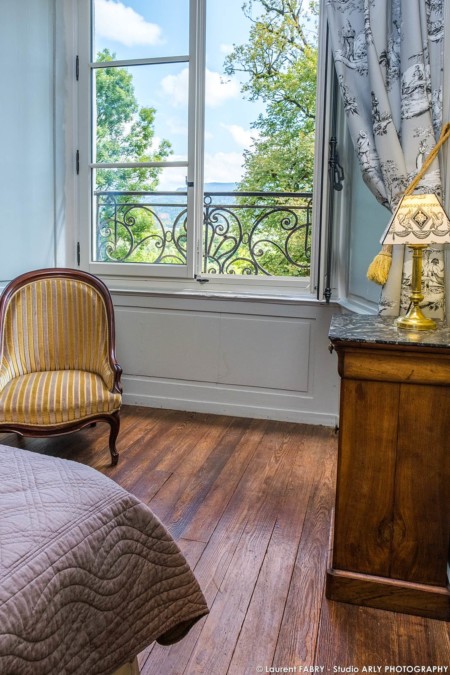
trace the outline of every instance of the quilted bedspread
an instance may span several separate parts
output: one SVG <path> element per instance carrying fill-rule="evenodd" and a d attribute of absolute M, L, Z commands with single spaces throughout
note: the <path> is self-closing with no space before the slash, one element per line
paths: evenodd
<path fill-rule="evenodd" d="M 0 445 L 0 675 L 20 675 L 63 674 L 96 675 L 110 673 L 156 639 L 165 645 L 182 638 L 193 624 L 208 611 L 203 595 L 188 565 L 171 537 L 146 505 L 94 469 L 71 461 L 44 456 Z"/>

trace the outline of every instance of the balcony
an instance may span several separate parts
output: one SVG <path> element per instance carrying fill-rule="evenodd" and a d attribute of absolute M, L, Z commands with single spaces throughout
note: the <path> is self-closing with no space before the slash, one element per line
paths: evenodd
<path fill-rule="evenodd" d="M 258 275 L 284 277 L 308 277 L 310 272 L 312 192 L 205 192 L 203 200 L 203 256 L 202 273 L 206 275 Z M 96 191 L 96 261 L 111 262 L 185 265 L 186 259 L 187 227 L 187 192 L 130 192 Z"/>

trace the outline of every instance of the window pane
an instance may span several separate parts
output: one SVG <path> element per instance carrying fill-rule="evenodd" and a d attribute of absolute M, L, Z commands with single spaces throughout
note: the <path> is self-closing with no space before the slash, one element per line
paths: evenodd
<path fill-rule="evenodd" d="M 115 190 L 110 188 L 121 184 L 132 186 L 134 182 L 134 169 L 103 169 L 96 172 L 97 187 L 94 193 L 94 223 L 93 260 L 97 262 L 109 262 L 186 265 L 186 237 L 187 191 L 173 191 L 126 189 Z"/>
<path fill-rule="evenodd" d="M 204 272 L 212 273 L 279 276 L 308 276 L 310 271 L 311 211 L 314 153 L 315 97 L 317 61 L 317 18 L 310 11 L 309 4 L 298 0 L 291 3 L 264 3 L 258 0 L 248 3 L 237 0 L 229 0 L 224 13 L 222 0 L 207 0 L 205 130 L 205 247 Z"/>
<path fill-rule="evenodd" d="M 187 161 L 188 81 L 189 70 L 187 64 L 159 64 L 142 66 L 98 68 L 94 70 L 96 101 L 96 154 L 93 161 L 105 163 L 177 160 Z"/>
<path fill-rule="evenodd" d="M 183 55 L 188 54 L 189 36 L 189 0 L 173 0 L 169 2 L 162 0 L 125 0 L 121 2 L 114 0 L 94 0 L 94 60 L 97 53 L 106 49 L 115 53 L 118 60 Z"/>

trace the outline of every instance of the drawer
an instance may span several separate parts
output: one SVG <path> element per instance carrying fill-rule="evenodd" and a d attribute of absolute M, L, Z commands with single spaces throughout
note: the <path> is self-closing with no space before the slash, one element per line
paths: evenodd
<path fill-rule="evenodd" d="M 445 386 L 450 386 L 450 355 L 418 353 L 382 350 L 384 351 L 360 349 L 348 349 L 339 353 L 339 370 L 341 377 L 349 379 L 359 379 L 389 382 L 399 382 L 415 384 L 431 384 Z"/>

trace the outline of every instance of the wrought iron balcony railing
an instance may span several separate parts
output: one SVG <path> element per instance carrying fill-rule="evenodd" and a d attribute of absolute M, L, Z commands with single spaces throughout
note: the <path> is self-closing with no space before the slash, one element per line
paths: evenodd
<path fill-rule="evenodd" d="M 282 192 L 204 192 L 203 253 L 203 274 L 232 274 L 282 276 L 309 276 L 310 257 L 312 193 Z M 96 191 L 96 261 L 141 262 L 155 264 L 186 264 L 187 218 L 187 192 L 158 192 Z"/>

